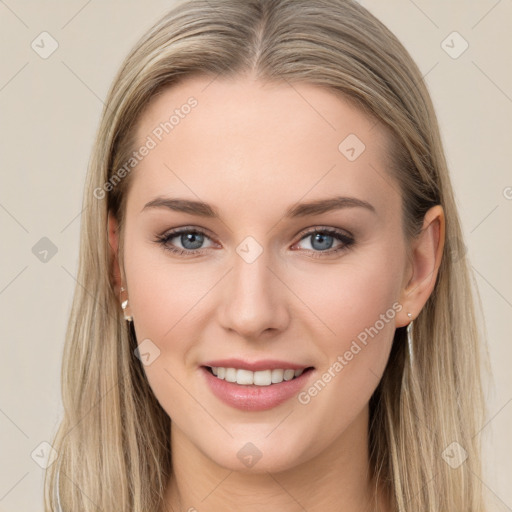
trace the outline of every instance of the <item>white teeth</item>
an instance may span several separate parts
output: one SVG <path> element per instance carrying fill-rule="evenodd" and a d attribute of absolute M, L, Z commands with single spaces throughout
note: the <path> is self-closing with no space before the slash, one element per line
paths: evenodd
<path fill-rule="evenodd" d="M 271 380 L 271 375 L 272 371 L 270 370 L 264 370 L 262 371 L 258 371 L 254 372 L 254 384 L 257 385 L 262 386 L 266 386 L 271 385 L 272 381 Z"/>
<path fill-rule="evenodd" d="M 286 369 L 284 372 L 284 380 L 288 381 L 289 380 L 293 379 L 294 375 L 294 370 L 292 369 Z"/>
<path fill-rule="evenodd" d="M 273 369 L 271 373 L 271 379 L 272 383 L 279 383 L 283 381 L 284 371 L 285 370 L 279 369 Z"/>
<path fill-rule="evenodd" d="M 254 380 L 254 373 L 251 371 L 246 370 L 242 369 L 238 369 L 236 372 L 236 382 L 239 384 L 248 385 L 252 385 Z"/>
<path fill-rule="evenodd" d="M 225 375 L 225 380 L 229 382 L 236 382 L 237 378 L 237 370 L 233 368 L 226 368 Z"/>
<path fill-rule="evenodd" d="M 269 386 L 269 385 L 291 380 L 295 377 L 299 376 L 303 373 L 304 369 L 299 369 L 295 370 L 291 369 L 281 369 L 265 370 L 253 372 L 249 370 L 243 369 L 216 367 L 211 367 L 212 372 L 217 378 L 241 385 L 248 385 Z"/>

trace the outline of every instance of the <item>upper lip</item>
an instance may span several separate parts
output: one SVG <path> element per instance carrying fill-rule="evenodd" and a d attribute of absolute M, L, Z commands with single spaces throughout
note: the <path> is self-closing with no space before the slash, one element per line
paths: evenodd
<path fill-rule="evenodd" d="M 216 360 L 209 361 L 204 363 L 204 366 L 243 369 L 253 371 L 280 369 L 302 369 L 304 370 L 312 365 L 305 365 L 291 362 L 276 360 L 270 360 L 270 359 L 254 361 L 246 361 L 236 358 L 232 358 L 228 359 Z"/>

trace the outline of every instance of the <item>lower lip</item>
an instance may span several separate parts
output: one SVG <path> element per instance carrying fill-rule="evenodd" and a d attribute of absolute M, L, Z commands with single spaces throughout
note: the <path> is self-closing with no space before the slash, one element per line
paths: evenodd
<path fill-rule="evenodd" d="M 246 411 L 259 411 L 271 409 L 277 406 L 296 395 L 305 385 L 310 376 L 314 372 L 312 368 L 306 370 L 299 376 L 291 380 L 266 386 L 248 385 L 240 385 L 236 383 L 228 382 L 215 376 L 205 367 L 200 367 L 213 394 L 225 403 L 235 408 Z"/>

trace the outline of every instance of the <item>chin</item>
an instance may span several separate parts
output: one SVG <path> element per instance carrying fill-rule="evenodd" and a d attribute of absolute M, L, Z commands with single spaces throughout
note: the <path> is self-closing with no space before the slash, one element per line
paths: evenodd
<path fill-rule="evenodd" d="M 294 445 L 294 441 L 288 438 L 292 442 L 284 446 L 278 438 L 272 441 L 263 437 L 258 439 L 252 438 L 254 440 L 241 441 L 237 438 L 224 445 L 217 445 L 217 450 L 212 452 L 208 450 L 204 452 L 207 457 L 211 459 L 214 463 L 228 470 L 243 473 L 259 474 L 268 473 L 275 473 L 288 470 L 297 466 L 304 462 L 308 458 L 304 452 L 304 443 L 296 439 L 296 445 Z"/>

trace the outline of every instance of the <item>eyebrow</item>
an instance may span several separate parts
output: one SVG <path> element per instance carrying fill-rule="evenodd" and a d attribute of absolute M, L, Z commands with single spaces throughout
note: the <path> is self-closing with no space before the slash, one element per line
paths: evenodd
<path fill-rule="evenodd" d="M 293 218 L 317 215 L 331 211 L 347 208 L 362 207 L 376 214 L 375 208 L 369 203 L 365 201 L 354 197 L 337 196 L 332 198 L 323 199 L 297 204 L 287 209 L 284 217 L 289 219 Z M 159 208 L 165 208 L 170 210 L 209 218 L 220 217 L 217 209 L 205 202 L 178 198 L 158 197 L 148 202 L 143 208 L 141 212 L 148 209 Z"/>

